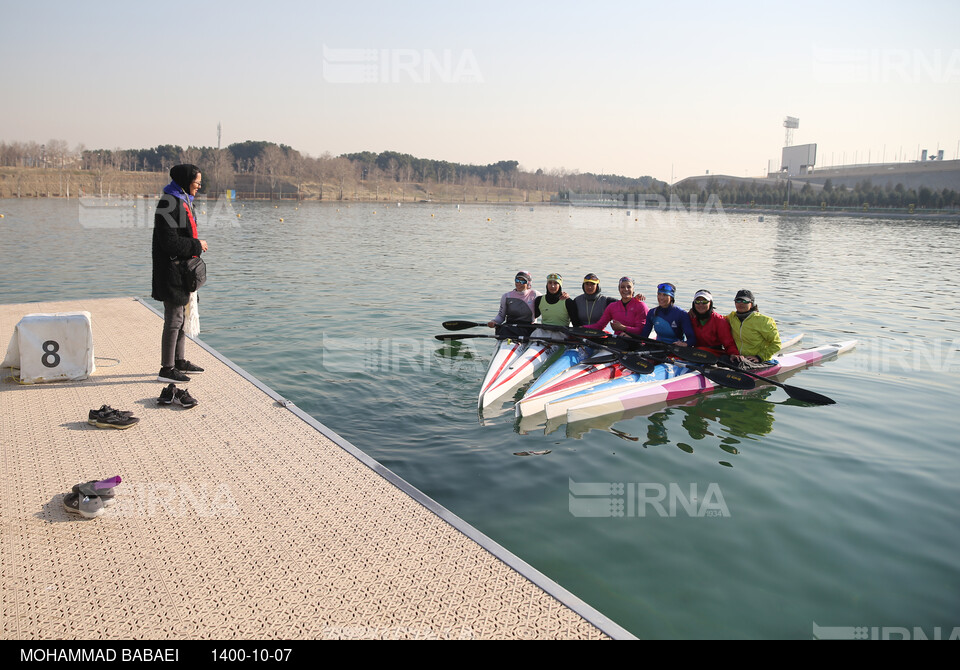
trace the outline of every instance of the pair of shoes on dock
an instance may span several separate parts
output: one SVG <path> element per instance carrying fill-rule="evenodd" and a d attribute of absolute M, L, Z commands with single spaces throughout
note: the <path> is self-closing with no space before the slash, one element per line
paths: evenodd
<path fill-rule="evenodd" d="M 157 401 L 161 405 L 169 405 L 176 404 L 188 409 L 194 407 L 198 404 L 197 400 L 191 396 L 188 390 L 177 388 L 175 384 L 171 383 L 163 389 Z"/>
<path fill-rule="evenodd" d="M 107 507 L 112 506 L 116 501 L 115 487 L 122 481 L 119 475 L 105 480 L 94 480 L 74 485 L 69 493 L 65 494 L 62 501 L 64 509 L 69 513 L 78 515 L 88 519 L 96 518 L 102 515 Z"/>
<path fill-rule="evenodd" d="M 132 427 L 138 423 L 140 419 L 134 416 L 132 412 L 123 410 L 118 410 L 113 408 L 108 405 L 103 405 L 98 409 L 91 409 L 88 414 L 88 424 L 101 428 L 127 429 Z"/>
<path fill-rule="evenodd" d="M 158 375 L 158 381 L 172 383 L 183 383 L 191 381 L 188 375 L 204 373 L 204 369 L 191 363 L 189 360 L 175 360 L 175 367 L 162 367 Z"/>

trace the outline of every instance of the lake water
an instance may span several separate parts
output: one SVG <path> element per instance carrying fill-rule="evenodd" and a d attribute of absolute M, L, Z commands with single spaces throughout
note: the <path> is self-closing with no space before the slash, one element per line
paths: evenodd
<path fill-rule="evenodd" d="M 201 338 L 454 513 L 641 638 L 805 638 L 841 635 L 949 637 L 960 624 L 960 470 L 958 420 L 960 225 L 852 218 L 788 217 L 536 206 L 369 204 L 206 204 L 200 223 L 210 278 L 201 295 Z M 657 282 L 672 281 L 684 306 L 697 288 L 711 289 L 721 310 L 729 311 L 737 289 L 752 288 L 761 310 L 775 318 L 783 335 L 804 332 L 806 346 L 857 338 L 857 350 L 792 376 L 789 383 L 833 397 L 838 404 L 822 408 L 795 404 L 783 391 L 762 384 L 752 392 L 728 391 L 587 426 L 517 426 L 510 408 L 479 421 L 475 397 L 495 343 L 480 338 L 445 347 L 434 339 L 445 319 L 490 320 L 517 269 L 529 269 L 540 292 L 548 272 L 561 272 L 574 296 L 584 273 L 596 272 L 606 293 L 615 295 L 618 277 L 629 274 L 653 304 Z M 5 303 L 150 294 L 151 201 L 77 205 L 77 201 L 0 201 L 0 297 Z M 575 484 L 611 484 L 609 499 L 623 515 L 585 516 L 572 495 Z M 196 388 L 200 402 L 215 402 L 215 390 Z"/>

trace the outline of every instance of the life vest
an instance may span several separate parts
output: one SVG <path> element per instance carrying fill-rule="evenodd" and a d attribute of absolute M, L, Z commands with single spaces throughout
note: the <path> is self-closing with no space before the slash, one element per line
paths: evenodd
<path fill-rule="evenodd" d="M 550 325 L 568 326 L 570 322 L 565 300 L 561 298 L 552 304 L 548 302 L 545 294 L 540 301 L 539 308 L 542 323 Z"/>

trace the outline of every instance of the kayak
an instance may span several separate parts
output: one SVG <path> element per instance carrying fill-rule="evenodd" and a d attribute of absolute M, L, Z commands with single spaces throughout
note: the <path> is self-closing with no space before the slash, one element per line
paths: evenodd
<path fill-rule="evenodd" d="M 526 347 L 526 343 L 511 339 L 503 339 L 498 342 L 497 347 L 491 360 L 482 384 L 478 399 L 479 406 L 482 407 L 482 403 L 483 397 L 486 392 L 496 381 L 508 366 L 516 360 Z"/>
<path fill-rule="evenodd" d="M 536 389 L 531 388 L 515 405 L 515 414 L 519 417 L 532 415 L 542 411 L 547 403 L 551 400 L 568 395 L 578 390 L 599 385 L 631 374 L 631 372 L 615 361 L 596 364 L 591 364 L 588 359 L 578 364 L 571 366 L 551 380 Z"/>
<path fill-rule="evenodd" d="M 522 342 L 507 340 L 500 343 L 485 377 L 478 400 L 478 408 L 482 409 L 494 404 L 532 378 L 540 368 L 549 361 L 553 354 L 558 351 L 559 345 L 542 342 Z"/>
<path fill-rule="evenodd" d="M 641 408 L 649 405 L 709 392 L 721 387 L 707 378 L 695 367 L 679 365 L 686 370 L 681 375 L 637 383 L 601 397 L 585 397 L 581 403 L 568 403 L 565 416 L 570 423 L 615 413 Z M 786 372 L 809 366 L 825 359 L 853 349 L 858 344 L 855 339 L 790 353 L 781 353 L 774 357 L 775 364 L 765 368 L 751 369 L 752 373 L 765 377 L 773 377 Z"/>
<path fill-rule="evenodd" d="M 687 374 L 696 369 L 678 361 L 662 364 L 665 369 L 656 371 L 650 376 L 630 375 L 610 382 L 588 387 L 579 387 L 577 391 L 564 395 L 554 396 L 549 398 L 543 409 L 548 419 L 554 419 L 566 415 L 568 409 L 615 395 L 624 393 L 631 389 L 625 388 L 630 384 L 643 384 L 655 381 L 665 381 Z M 783 354 L 784 350 L 797 344 L 804 338 L 801 332 L 784 340 L 781 345 L 779 356 Z"/>
<path fill-rule="evenodd" d="M 547 400 L 543 409 L 545 416 L 549 420 L 565 416 L 569 408 L 575 407 L 588 401 L 594 401 L 623 392 L 625 389 L 634 388 L 638 385 L 666 381 L 688 373 L 689 369 L 683 365 L 671 363 L 665 363 L 656 366 L 652 372 L 646 374 L 630 373 L 601 384 L 580 389 L 568 394 L 556 396 Z"/>
<path fill-rule="evenodd" d="M 639 376 L 615 362 L 593 365 L 586 359 L 582 363 L 572 366 L 552 379 L 542 384 L 540 378 L 515 405 L 515 416 L 520 417 L 532 416 L 537 413 L 547 411 L 547 418 L 560 417 L 562 404 L 554 404 L 551 410 L 547 410 L 548 404 L 575 394 L 581 401 L 586 394 L 593 392 L 598 397 L 605 395 L 612 389 L 619 390 L 626 384 L 639 381 Z M 781 351 L 800 342 L 803 337 L 802 333 L 788 338 L 783 342 Z M 671 375 L 676 377 L 677 367 L 671 370 L 660 371 L 664 379 Z"/>
<path fill-rule="evenodd" d="M 570 368 L 581 363 L 596 351 L 592 348 L 585 346 L 573 346 L 564 348 L 549 366 L 545 368 L 527 390 L 525 395 L 532 395 L 554 381 Z"/>

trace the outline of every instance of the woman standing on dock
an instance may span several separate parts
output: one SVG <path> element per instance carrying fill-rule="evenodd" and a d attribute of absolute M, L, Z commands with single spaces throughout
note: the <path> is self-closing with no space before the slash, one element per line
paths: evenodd
<path fill-rule="evenodd" d="M 208 250 L 207 242 L 198 238 L 196 218 L 192 206 L 193 200 L 202 183 L 202 175 L 197 165 L 181 164 L 170 169 L 171 181 L 164 189 L 156 210 L 152 246 L 152 297 L 164 304 L 164 322 L 161 345 L 161 367 L 157 381 L 174 383 L 190 381 L 186 373 L 198 373 L 204 371 L 185 359 L 185 308 L 190 300 L 190 294 L 183 285 L 177 261 L 186 261 Z"/>

